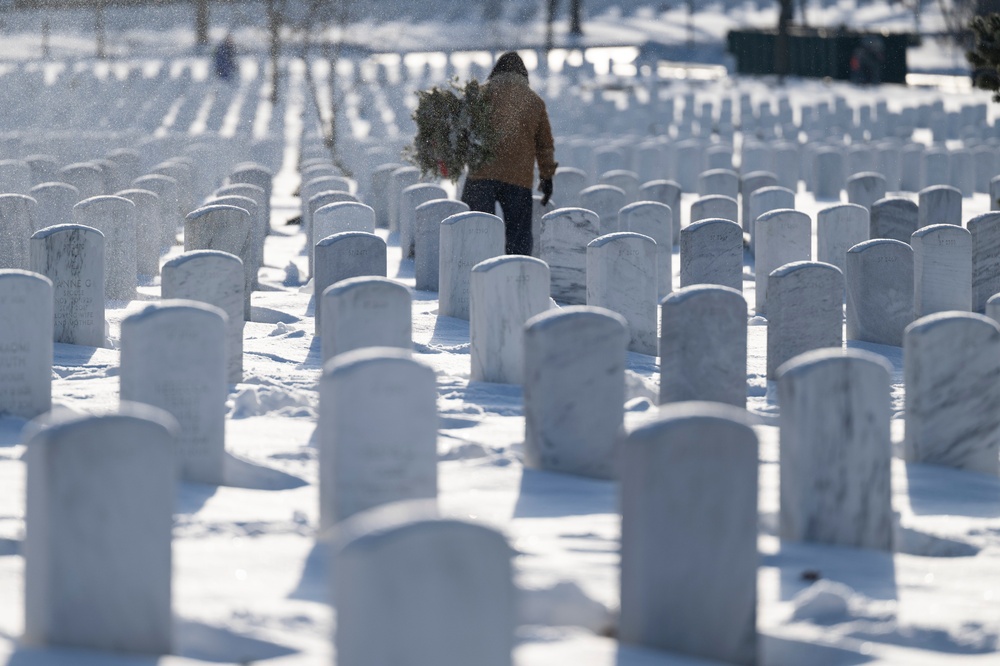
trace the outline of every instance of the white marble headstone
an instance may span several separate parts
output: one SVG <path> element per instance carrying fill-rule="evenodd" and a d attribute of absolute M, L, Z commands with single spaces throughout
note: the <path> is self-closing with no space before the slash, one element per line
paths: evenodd
<path fill-rule="evenodd" d="M 412 348 L 412 296 L 408 287 L 384 277 L 364 276 L 342 280 L 326 288 L 322 294 L 320 308 L 327 314 L 320 329 L 322 358 L 324 362 L 339 354 L 365 347 L 390 347 L 408 350 Z"/>
<path fill-rule="evenodd" d="M 45 182 L 31 188 L 29 195 L 36 200 L 36 229 L 63 224 L 72 223 L 73 217 L 72 209 L 74 205 L 80 201 L 79 191 L 74 187 L 66 183 L 52 182 Z"/>
<path fill-rule="evenodd" d="M 254 274 L 254 250 L 251 232 L 252 220 L 249 212 L 242 208 L 230 205 L 210 204 L 197 209 L 188 214 L 184 223 L 184 252 L 196 250 L 215 250 L 228 253 L 240 258 L 243 263 L 244 275 L 244 319 L 250 319 Z"/>
<path fill-rule="evenodd" d="M 197 250 L 183 253 L 164 263 L 161 279 L 161 298 L 166 299 L 181 299 L 198 301 L 218 308 L 227 314 L 226 348 L 227 352 L 227 381 L 231 384 L 239 383 L 243 377 L 244 286 L 244 272 L 241 260 L 233 254 L 210 250 Z"/>
<path fill-rule="evenodd" d="M 525 466 L 538 469 L 608 479 L 614 476 L 615 443 L 624 418 L 626 352 L 629 339 L 628 326 L 623 317 L 611 311 L 587 306 L 569 306 L 537 315 L 526 323 L 524 337 Z"/>
<path fill-rule="evenodd" d="M 75 186 L 80 192 L 81 199 L 85 199 L 106 194 L 106 185 L 103 173 L 99 167 L 90 163 L 75 163 L 62 167 L 57 173 L 57 179 Z"/>
<path fill-rule="evenodd" d="M 137 274 L 149 278 L 160 274 L 160 247 L 157 241 L 150 242 L 149 239 L 159 239 L 163 225 L 162 218 L 162 210 L 158 195 L 149 190 L 137 189 L 128 189 L 116 192 L 116 195 L 127 199 L 134 203 L 133 218 L 135 224 L 137 244 L 136 251 Z"/>
<path fill-rule="evenodd" d="M 962 193 L 957 189 L 948 185 L 936 185 L 925 188 L 919 192 L 918 215 L 918 228 L 936 224 L 948 224 L 962 226 Z"/>
<path fill-rule="evenodd" d="M 160 197 L 161 213 L 160 217 L 162 225 L 159 241 L 161 248 L 166 249 L 177 243 L 177 229 L 185 223 L 180 211 L 178 182 L 173 178 L 159 174 L 149 174 L 138 178 L 132 181 L 131 187 L 152 191 Z"/>
<path fill-rule="evenodd" d="M 780 365 L 798 355 L 818 348 L 841 347 L 843 342 L 843 313 L 844 277 L 840 269 L 830 264 L 802 261 L 784 265 L 771 273 L 768 280 L 767 309 L 767 379 L 775 379 Z"/>
<path fill-rule="evenodd" d="M 991 212 L 979 215 L 969 220 L 966 227 L 972 236 L 972 259 L 973 311 L 982 311 L 987 300 L 993 295 L 1000 292 L 1000 212 Z"/>
<path fill-rule="evenodd" d="M 485 260 L 472 268 L 469 301 L 470 321 L 471 381 L 520 384 L 523 378 L 523 327 L 528 319 L 547 310 L 550 305 L 550 279 L 548 266 L 542 260 L 518 255 L 508 255 Z"/>
<path fill-rule="evenodd" d="M 869 239 L 870 223 L 870 214 L 868 209 L 858 204 L 839 204 L 820 210 L 817 216 L 817 260 L 836 266 L 843 272 L 846 266 L 846 253 L 852 247 Z"/>
<path fill-rule="evenodd" d="M 618 212 L 628 203 L 626 194 L 623 189 L 608 185 L 594 185 L 581 191 L 580 196 L 581 208 L 597 213 L 599 220 L 599 234 L 603 235 L 619 231 Z"/>
<path fill-rule="evenodd" d="M 750 234 L 751 242 L 750 248 L 752 253 L 756 250 L 755 224 L 758 217 L 763 214 L 774 210 L 795 208 L 795 193 L 790 189 L 778 186 L 769 186 L 757 189 L 749 196 L 749 210 L 747 218 L 749 225 L 748 233 Z"/>
<path fill-rule="evenodd" d="M 274 174 L 263 165 L 252 163 L 245 163 L 236 166 L 227 179 L 227 184 L 239 184 L 244 183 L 257 186 L 263 190 L 264 194 L 263 201 L 257 202 L 265 208 L 265 218 L 270 220 L 272 190 Z"/>
<path fill-rule="evenodd" d="M 739 194 L 740 181 L 737 172 L 728 168 L 710 169 L 700 174 L 698 178 L 697 192 L 700 196 L 721 195 L 736 199 Z"/>
<path fill-rule="evenodd" d="M 123 404 L 116 415 L 84 416 L 42 426 L 28 438 L 24 551 L 24 644 L 169 655 L 172 645 L 173 621 L 171 609 L 171 545 L 176 484 L 176 422 L 167 414 L 151 406 Z"/>
<path fill-rule="evenodd" d="M 662 298 L 672 291 L 672 278 L 673 274 L 672 259 L 674 243 L 672 237 L 672 211 L 664 203 L 645 201 L 628 205 L 619 211 L 619 222 L 622 230 L 641 234 L 652 238 L 656 243 L 658 298 Z"/>
<path fill-rule="evenodd" d="M 975 164 L 972 152 L 968 150 L 961 149 L 950 152 L 950 177 L 949 184 L 959 190 L 960 194 L 964 197 L 971 197 L 975 191 L 976 177 Z"/>
<path fill-rule="evenodd" d="M 93 197 L 84 200 L 74 206 L 73 211 L 74 223 L 100 230 L 105 235 L 105 297 L 110 300 L 129 301 L 135 298 L 137 282 L 137 237 L 134 213 L 135 205 L 128 199 L 118 196 L 109 195 Z"/>
<path fill-rule="evenodd" d="M 28 269 L 28 241 L 32 233 L 37 229 L 36 212 L 36 201 L 30 196 L 19 194 L 0 194 L 0 268 L 17 269 Z"/>
<path fill-rule="evenodd" d="M 758 445 L 744 410 L 727 405 L 693 402 L 663 408 L 656 420 L 631 432 L 621 448 L 621 607 L 618 637 L 621 642 L 732 664 L 751 666 L 758 663 L 756 623 L 758 553 L 757 549 Z"/>
<path fill-rule="evenodd" d="M 654 201 L 665 204 L 671 209 L 673 218 L 672 223 L 672 235 L 675 245 L 679 242 L 681 215 L 681 186 L 673 180 L 654 180 L 645 183 L 640 187 L 639 196 L 639 201 Z"/>
<path fill-rule="evenodd" d="M 466 212 L 450 216 L 442 221 L 440 227 L 439 282 L 439 315 L 469 320 L 469 287 L 472 269 L 476 264 L 491 258 L 504 255 L 505 241 L 505 230 L 503 221 L 494 215 L 480 212 Z"/>
<path fill-rule="evenodd" d="M 53 351 L 53 331 L 54 311 L 52 282 L 42 275 L 18 269 L 0 269 L 0 365 L 0 416 L 10 415 L 29 420 L 51 409 L 51 394 Z"/>
<path fill-rule="evenodd" d="M 560 208 L 542 217 L 542 226 L 540 258 L 549 265 L 551 273 L 551 288 L 552 298 L 559 302 L 581 305 L 586 303 L 586 249 L 589 243 L 597 237 L 599 225 L 598 217 L 594 212 L 580 208 Z"/>
<path fill-rule="evenodd" d="M 412 166 L 401 166 L 392 172 L 389 182 L 388 194 L 389 200 L 389 232 L 400 233 L 400 206 L 402 198 L 402 192 L 406 187 L 416 184 L 420 178 L 420 170 Z"/>
<path fill-rule="evenodd" d="M 811 257 L 812 225 L 808 215 L 800 211 L 785 209 L 778 209 L 762 214 L 755 222 L 756 249 L 755 262 L 755 310 L 758 315 L 766 315 L 768 279 L 772 271 L 788 263 L 799 261 L 809 261 Z"/>
<path fill-rule="evenodd" d="M 388 192 L 392 172 L 403 165 L 396 163 L 384 163 L 375 168 L 371 176 L 371 182 L 370 195 L 367 200 L 375 211 L 377 226 L 383 228 L 389 228 L 389 197 Z"/>
<path fill-rule="evenodd" d="M 374 234 L 376 229 L 374 211 L 371 207 L 356 201 L 331 201 L 313 210 L 311 214 L 310 235 L 312 242 L 310 246 L 310 260 L 309 265 L 310 275 L 314 274 L 315 250 L 315 243 L 333 234 L 350 231 L 359 231 Z M 325 197 L 328 193 L 323 192 L 316 197 Z"/>
<path fill-rule="evenodd" d="M 52 155 L 44 154 L 27 155 L 23 161 L 28 165 L 30 173 L 30 181 L 33 186 L 50 182 L 55 182 L 57 177 L 56 174 L 59 168 L 59 160 Z"/>
<path fill-rule="evenodd" d="M 991 318 L 973 313 L 943 312 L 923 317 L 906 328 L 904 347 L 905 413 L 906 421 L 904 452 L 906 461 L 935 464 L 996 476 L 1000 473 L 1000 381 L 1000 326 Z"/>
<path fill-rule="evenodd" d="M 335 644 L 338 664 L 345 666 L 404 664 L 408 666 L 511 666 L 518 595 L 512 579 L 512 560 L 514 553 L 501 533 L 492 528 L 463 520 L 442 517 L 424 502 L 400 502 L 357 515 L 340 527 L 332 562 L 333 601 L 337 611 Z"/>
<path fill-rule="evenodd" d="M 441 186 L 428 183 L 419 183 L 407 187 L 401 192 L 400 199 L 399 224 L 400 236 L 399 240 L 404 258 L 413 256 L 414 252 L 415 226 L 415 211 L 416 207 L 429 201 L 448 198 L 448 194 Z"/>
<path fill-rule="evenodd" d="M 314 282 L 315 334 L 319 335 L 322 329 L 322 295 L 326 288 L 345 279 L 363 276 L 374 276 L 385 277 L 387 273 L 387 250 L 385 240 L 373 233 L 353 231 L 337 233 L 320 240 L 316 246 L 316 260 Z"/>
<path fill-rule="evenodd" d="M 744 174 L 741 181 L 741 194 L 740 198 L 741 210 L 741 218 L 740 222 L 744 232 L 749 233 L 750 229 L 749 215 L 750 197 L 755 191 L 764 187 L 777 186 L 777 177 L 773 172 L 765 171 L 756 171 L 746 172 L 744 169 Z"/>
<path fill-rule="evenodd" d="M 54 342 L 99 347 L 105 346 L 105 237 L 99 230 L 84 226 L 68 224 L 45 228 L 35 233 L 30 240 L 30 267 L 33 272 L 46 276 L 52 282 L 54 302 Z"/>
<path fill-rule="evenodd" d="M 846 339 L 896 346 L 902 346 L 904 329 L 913 321 L 913 250 L 907 243 L 890 239 L 878 238 L 861 243 L 851 248 L 847 254 L 845 277 L 846 291 Z"/>
<path fill-rule="evenodd" d="M 635 202 L 637 200 L 640 183 L 640 179 L 638 173 L 625 169 L 613 169 L 602 173 L 599 178 L 599 184 L 605 184 L 617 187 L 625 192 L 627 204 Z"/>
<path fill-rule="evenodd" d="M 926 147 L 921 143 L 908 143 L 902 147 L 900 151 L 901 157 L 901 169 L 899 189 L 903 191 L 915 192 L 924 187 L 922 173 L 923 155 Z"/>
<path fill-rule="evenodd" d="M 846 188 L 849 203 L 860 205 L 869 210 L 875 202 L 886 197 L 887 189 L 886 179 L 879 173 L 864 171 L 852 175 L 848 178 Z"/>
<path fill-rule="evenodd" d="M 949 224 L 924 226 L 912 235 L 910 243 L 914 253 L 914 317 L 919 317 L 947 310 L 968 311 L 972 310 L 972 235 L 960 226 Z"/>
<path fill-rule="evenodd" d="M 622 315 L 628 323 L 630 334 L 629 350 L 654 356 L 657 352 L 656 306 L 659 300 L 657 292 L 657 262 L 655 241 L 647 236 L 630 232 L 618 232 L 598 237 L 587 246 L 587 305 L 609 309 Z"/>
<path fill-rule="evenodd" d="M 179 426 L 177 437 L 178 448 L 177 463 L 180 477 L 188 481 L 213 484 L 222 484 L 225 452 L 225 425 L 227 389 L 227 357 L 226 353 L 227 317 L 224 311 L 206 303 L 187 300 L 164 300 L 159 303 L 147 305 L 140 311 L 125 318 L 121 325 L 120 391 L 122 400 L 147 404 L 164 410 L 175 418 Z"/>
<path fill-rule="evenodd" d="M 689 220 L 691 224 L 707 219 L 724 219 L 736 222 L 739 218 L 738 211 L 738 204 L 736 199 L 722 195 L 709 195 L 698 198 L 691 204 Z"/>
<path fill-rule="evenodd" d="M 950 181 L 950 158 L 947 149 L 943 147 L 933 147 L 928 149 L 923 153 L 921 167 L 921 180 L 922 188 L 938 185 L 947 185 Z"/>
<path fill-rule="evenodd" d="M 680 287 L 685 287 L 697 284 L 716 284 L 742 291 L 743 275 L 743 231 L 736 222 L 725 219 L 706 219 L 691 224 L 681 231 L 680 248 Z"/>
<path fill-rule="evenodd" d="M 414 212 L 414 251 L 415 289 L 435 292 L 439 289 L 440 247 L 440 231 L 442 221 L 450 216 L 469 211 L 469 207 L 465 202 L 449 199 L 439 199 L 426 202 L 417 206 Z"/>
<path fill-rule="evenodd" d="M 746 405 L 747 317 L 747 303 L 739 291 L 725 286 L 701 284 L 680 289 L 661 301 L 660 354 L 660 404 L 697 400 L 726 403 L 742 408 Z M 739 229 L 737 224 L 730 222 L 734 228 Z"/>
<path fill-rule="evenodd" d="M 431 367 L 412 358 L 410 351 L 397 348 L 372 347 L 339 354 L 325 364 L 320 384 L 319 422 L 317 432 L 320 466 L 320 526 L 324 531 L 354 514 L 388 503 L 412 499 L 435 499 L 437 495 L 437 397 L 435 373 Z"/>
<path fill-rule="evenodd" d="M 908 199 L 893 197 L 888 197 L 873 204 L 870 211 L 870 226 L 869 235 L 871 239 L 886 238 L 908 243 L 913 232 L 919 228 L 919 209 L 916 203 Z"/>
<path fill-rule="evenodd" d="M 260 216 L 259 207 L 255 200 L 249 197 L 237 195 L 214 195 L 205 201 L 205 205 L 226 205 L 244 209 L 250 216 L 250 244 L 251 248 L 250 257 L 252 264 L 250 271 L 251 286 L 254 291 L 259 290 L 259 272 L 263 265 L 263 252 L 265 237 L 265 231 Z"/>
<path fill-rule="evenodd" d="M 795 357 L 778 369 L 778 390 L 780 438 L 780 533 L 781 539 L 892 551 L 895 531 L 891 486 L 890 391 L 890 367 L 884 358 L 870 352 L 854 349 L 820 349 Z"/>
<path fill-rule="evenodd" d="M 553 178 L 553 199 L 562 207 L 578 207 L 580 203 L 579 194 L 587 185 L 587 175 L 583 170 L 572 167 L 558 167 Z"/>
<path fill-rule="evenodd" d="M 815 152 L 813 159 L 813 174 L 812 189 L 816 199 L 833 200 L 839 200 L 841 191 L 845 186 L 846 175 L 843 152 L 834 148 L 821 148 Z"/>

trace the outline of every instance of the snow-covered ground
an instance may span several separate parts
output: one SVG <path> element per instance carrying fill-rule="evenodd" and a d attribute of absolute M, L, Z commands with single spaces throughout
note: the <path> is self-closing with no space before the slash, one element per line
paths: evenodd
<path fill-rule="evenodd" d="M 312 295 L 298 285 L 286 286 L 289 262 L 305 274 L 304 235 L 284 222 L 298 214 L 296 152 L 302 128 L 301 63 L 293 62 L 290 100 L 271 127 L 285 128 L 286 164 L 276 181 L 271 234 L 267 240 L 261 290 L 253 295 L 254 317 L 245 328 L 245 380 L 232 389 L 227 407 L 227 449 L 249 462 L 240 469 L 241 488 L 179 484 L 173 549 L 177 656 L 157 663 L 209 663 L 330 664 L 335 613 L 328 603 L 325 550 L 318 540 L 316 425 L 320 353 L 313 335 Z M 777 537 L 778 485 L 777 406 L 765 378 L 766 326 L 749 318 L 748 403 L 760 441 L 759 629 L 763 664 L 996 664 L 1000 647 L 1000 479 L 894 460 L 893 496 L 900 523 L 897 554 L 805 544 L 781 543 Z M 521 461 L 524 420 L 519 387 L 469 382 L 469 323 L 437 315 L 436 293 L 413 292 L 414 354 L 437 371 L 439 426 L 439 502 L 444 511 L 497 526 L 516 550 L 515 575 L 520 592 L 517 666 L 676 666 L 705 662 L 618 645 L 612 638 L 618 601 L 618 516 L 615 484 L 525 469 Z M 149 664 L 151 659 L 21 648 L 24 501 L 23 420 L 0 418 L 0 664 L 27 666 L 74 664 Z M 113 410 L 118 402 L 118 351 L 56 345 L 53 396 L 57 404 L 85 412 Z M 131 60 L 186 56 L 191 43 L 186 14 L 176 5 L 161 11 L 176 18 L 162 29 L 135 29 L 135 17 L 152 10 L 133 9 L 132 24 L 118 17 L 115 47 Z M 670 40 L 683 35 L 682 11 L 606 11 L 586 24 L 593 43 L 634 44 L 670 31 Z M 431 50 L 448 46 L 469 21 L 441 22 L 425 17 L 417 23 L 362 23 L 353 29 L 378 51 Z M 780 92 L 795 105 L 843 94 L 855 105 L 886 97 L 894 109 L 943 98 L 939 90 L 889 87 L 873 91 L 813 81 L 791 81 Z M 654 415 L 658 380 L 657 358 L 629 353 L 627 423 L 633 426 Z M 855 17 L 864 24 L 906 27 L 907 13 L 883 5 L 841 5 L 807 11 L 812 25 Z M 669 89 L 678 96 L 689 90 L 710 101 L 744 90 L 758 100 L 774 98 L 773 81 L 685 81 Z M 693 22 L 707 39 L 719 39 L 731 25 L 773 23 L 772 12 L 742 4 L 727 15 L 706 9 Z M 38 15 L 16 14 L 8 23 L 4 58 L 23 59 L 36 55 Z M 53 54 L 69 59 L 89 54 L 92 44 L 85 28 L 53 27 Z M 893 366 L 894 441 L 902 438 L 902 354 L 899 348 L 853 344 L 884 355 Z M 160 294 L 156 284 L 140 288 L 141 299 L 108 312 L 111 339 L 117 341 L 121 320 Z M 413 262 L 402 258 L 394 238 L 389 238 L 389 276 L 413 287 Z M 263 53 L 263 33 L 256 27 L 236 32 L 246 53 Z M 964 220 L 990 209 L 985 194 L 964 199 Z M 988 101 L 985 94 L 950 92 L 947 107 Z M 813 217 L 825 205 L 802 190 L 796 206 Z M 754 302 L 753 264 L 744 269 L 744 296 Z M 683 214 L 696 196 L 684 194 Z M 236 16 L 237 9 L 226 7 L 218 16 Z M 462 36 L 474 44 L 475 31 Z"/>

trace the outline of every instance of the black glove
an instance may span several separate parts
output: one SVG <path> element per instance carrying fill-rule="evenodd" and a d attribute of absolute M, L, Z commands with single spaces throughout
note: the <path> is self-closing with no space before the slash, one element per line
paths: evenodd
<path fill-rule="evenodd" d="M 543 178 L 540 182 L 539 190 L 543 195 L 541 202 L 541 206 L 546 206 L 549 202 L 553 192 L 553 182 L 551 178 L 547 179 Z"/>

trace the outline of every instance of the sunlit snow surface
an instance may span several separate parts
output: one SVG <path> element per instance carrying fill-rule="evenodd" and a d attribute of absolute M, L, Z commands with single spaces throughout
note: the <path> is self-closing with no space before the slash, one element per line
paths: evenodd
<path fill-rule="evenodd" d="M 226 447 L 243 462 L 233 464 L 240 488 L 181 484 L 178 489 L 173 578 L 177 657 L 160 658 L 159 664 L 266 660 L 266 664 L 330 664 L 335 616 L 327 602 L 326 554 L 317 544 L 317 455 L 311 439 L 315 428 L 320 355 L 313 331 L 311 294 L 285 285 L 285 266 L 293 260 L 305 275 L 304 236 L 284 221 L 298 213 L 297 176 L 286 168 L 276 181 L 272 235 L 267 241 L 261 291 L 253 294 L 254 320 L 245 326 L 245 378 L 230 394 Z M 748 407 L 757 417 L 761 443 L 759 617 L 763 664 L 994 664 L 1000 644 L 1000 479 L 920 465 L 894 464 L 894 502 L 902 527 L 897 554 L 778 542 L 776 535 L 778 498 L 776 406 L 765 378 L 766 325 L 749 320 Z M 414 354 L 438 371 L 440 505 L 448 512 L 484 521 L 504 530 L 517 552 L 516 581 L 520 589 L 517 665 L 664 666 L 706 662 L 619 646 L 605 635 L 613 632 L 617 602 L 618 521 L 615 484 L 523 469 L 520 458 L 524 424 L 520 388 L 469 382 L 468 322 L 436 316 L 436 293 L 414 292 Z M 0 418 L 0 662 L 18 666 L 77 664 L 149 664 L 156 660 L 72 651 L 17 649 L 22 626 L 22 560 L 24 473 L 21 421 Z M 56 345 L 53 390 L 56 404 L 88 413 L 116 407 L 118 351 Z M 629 399 L 656 396 L 659 370 L 655 358 L 629 354 Z M 857 103 L 873 101 L 879 93 L 813 82 L 793 82 L 784 89 L 793 104 L 837 92 Z M 893 409 L 902 411 L 902 353 L 898 348 L 864 345 L 893 364 Z M 283 119 L 289 143 L 285 167 L 292 167 L 301 127 L 301 106 L 289 102 Z M 401 261 L 398 245 L 390 238 L 388 274 L 413 287 L 413 261 Z M 891 106 L 936 99 L 936 91 L 891 88 Z M 121 320 L 141 306 L 141 301 L 108 311 L 111 338 L 116 341 Z M 692 84 L 702 98 L 732 94 L 731 81 Z M 647 401 L 633 400 L 626 420 L 632 426 L 655 413 Z M 990 208 L 984 194 L 963 200 L 965 220 Z M 828 204 L 800 191 L 796 207 L 812 215 Z M 775 92 L 769 82 L 743 82 L 740 87 L 762 100 Z M 58 44 L 66 52 L 81 52 L 89 44 L 82 36 Z M 754 303 L 753 265 L 744 269 L 744 296 Z M 136 50 L 148 39 L 160 50 L 169 47 L 140 31 L 130 38 Z M 441 34 L 442 26 L 431 21 L 406 34 Z M 649 20 L 638 14 L 613 23 L 621 30 Z M 140 287 L 141 300 L 158 298 L 156 285 Z M 818 571 L 821 581 L 811 585 L 801 574 Z M 894 439 L 902 437 L 901 414 L 896 414 Z M 684 195 L 683 216 L 695 195 Z"/>

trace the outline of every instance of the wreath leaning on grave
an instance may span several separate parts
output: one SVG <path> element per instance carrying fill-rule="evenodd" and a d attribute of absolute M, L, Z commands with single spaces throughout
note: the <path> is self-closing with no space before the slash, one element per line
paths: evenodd
<path fill-rule="evenodd" d="M 494 158 L 497 139 L 496 129 L 491 125 L 489 104 L 482 85 L 475 79 L 469 80 L 464 86 L 459 86 L 456 78 L 448 87 L 437 87 L 417 92 L 418 105 L 413 117 L 417 126 L 417 133 L 413 143 L 405 151 L 405 157 L 419 168 L 422 176 L 447 178 L 456 183 L 465 168 L 476 170 Z"/>

